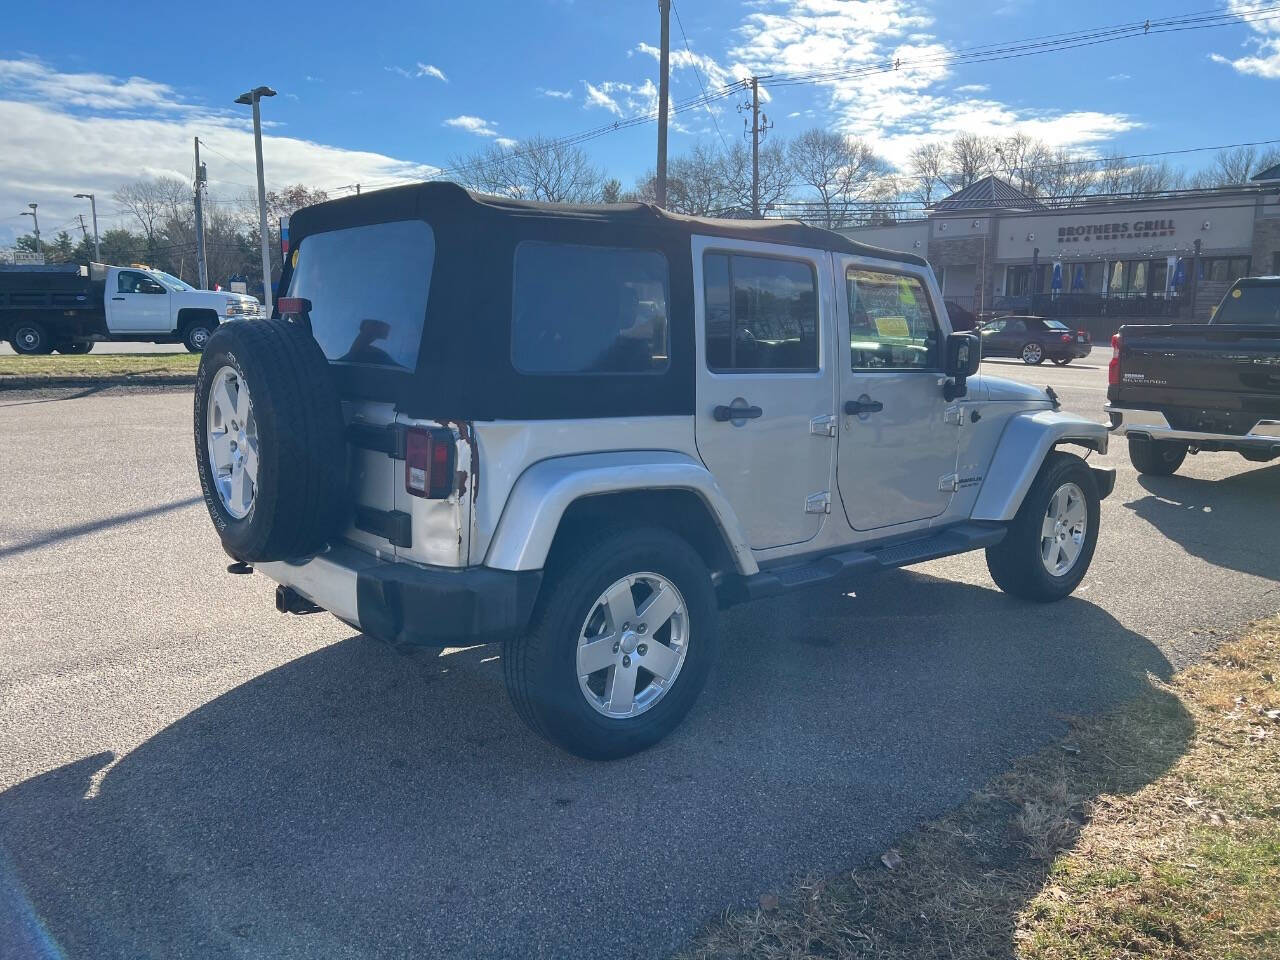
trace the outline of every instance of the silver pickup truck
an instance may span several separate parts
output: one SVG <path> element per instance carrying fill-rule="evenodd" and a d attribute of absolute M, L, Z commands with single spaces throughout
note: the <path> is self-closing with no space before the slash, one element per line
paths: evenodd
<path fill-rule="evenodd" d="M 1070 449 L 1106 451 L 1106 427 L 1062 412 L 1049 392 L 978 374 L 978 338 L 951 331 L 933 275 L 923 258 L 865 246 L 798 222 L 694 220 L 640 204 L 569 208 L 478 196 L 449 183 L 427 183 L 337 200 L 295 214 L 276 318 L 220 325 L 202 358 L 195 394 L 195 450 L 208 511 L 237 573 L 254 568 L 277 582 L 277 608 L 294 614 L 326 609 L 351 627 L 395 644 L 440 646 L 501 642 L 507 688 L 519 713 L 535 730 L 582 757 L 615 758 L 653 745 L 686 715 L 717 657 L 720 607 L 821 585 L 845 589 L 875 571 L 982 548 L 993 578 L 1006 591 L 1037 602 L 1071 594 L 1088 570 L 1114 472 L 1091 467 Z"/>

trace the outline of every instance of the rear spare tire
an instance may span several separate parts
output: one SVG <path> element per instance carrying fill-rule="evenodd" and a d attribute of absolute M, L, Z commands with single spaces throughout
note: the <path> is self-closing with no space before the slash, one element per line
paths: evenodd
<path fill-rule="evenodd" d="M 249 562 L 279 560 L 309 555 L 319 550 L 334 533 L 345 514 L 346 454 L 341 406 L 326 359 L 310 334 L 297 324 L 279 319 L 224 322 L 212 333 L 203 352 L 195 384 L 194 431 L 197 464 L 205 503 L 227 553 L 236 559 Z"/>

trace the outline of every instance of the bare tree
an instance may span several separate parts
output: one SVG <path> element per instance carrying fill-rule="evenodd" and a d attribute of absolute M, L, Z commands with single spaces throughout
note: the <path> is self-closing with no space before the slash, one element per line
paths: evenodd
<path fill-rule="evenodd" d="M 1123 194 L 1166 191 L 1180 188 L 1187 183 L 1185 174 L 1164 161 L 1154 164 L 1137 163 L 1123 156 L 1111 155 L 1100 161 L 1094 171 L 1091 193 L 1102 194 Z"/>
<path fill-rule="evenodd" d="M 1248 182 L 1252 176 L 1280 162 L 1280 149 L 1273 147 L 1260 151 L 1255 146 L 1242 146 L 1218 151 L 1208 167 L 1193 174 L 1188 178 L 1188 185 L 1200 188 L 1210 188 L 1239 185 Z"/>
<path fill-rule="evenodd" d="M 605 179 L 601 170 L 592 164 L 587 154 L 578 147 L 540 136 L 536 136 L 511 146 L 495 144 L 467 156 L 451 158 L 449 164 L 456 172 L 458 181 L 478 191 L 504 196 L 555 203 L 590 203 L 602 200 Z"/>
<path fill-rule="evenodd" d="M 937 195 L 948 190 L 947 169 L 947 147 L 940 141 L 932 141 L 918 146 L 911 151 L 908 160 L 908 169 L 914 181 L 910 192 L 912 197 L 926 206 L 930 206 Z"/>
<path fill-rule="evenodd" d="M 672 157 L 668 169 L 667 210 L 697 216 L 709 216 L 717 214 L 733 203 L 731 193 L 725 184 L 723 159 L 715 149 L 703 143 L 698 143 L 689 152 Z M 638 182 L 628 198 L 651 203 L 656 202 L 655 176 L 651 169 Z"/>
<path fill-rule="evenodd" d="M 1092 191 L 1096 179 L 1092 163 L 1085 158 L 1060 148 L 1050 153 L 1047 149 L 1039 160 L 1032 189 L 1029 195 L 1055 198 L 1068 201 L 1079 199 Z"/>
<path fill-rule="evenodd" d="M 794 179 L 784 142 L 780 140 L 770 140 L 761 146 L 759 157 L 760 178 L 759 197 L 762 216 L 769 207 L 782 204 L 789 198 Z M 725 190 L 725 212 L 740 214 L 752 209 L 752 164 L 751 149 L 744 143 L 739 142 L 720 156 L 721 176 Z"/>
<path fill-rule="evenodd" d="M 144 237 L 148 259 L 154 259 L 159 249 L 159 239 L 162 228 L 167 219 L 176 215 L 184 203 L 192 199 L 191 188 L 178 179 L 169 176 L 149 179 L 141 179 L 124 185 L 114 193 L 114 200 L 136 220 Z"/>
<path fill-rule="evenodd" d="M 865 202 L 873 196 L 889 167 L 864 140 L 813 127 L 789 143 L 787 155 L 796 184 L 811 189 L 817 196 L 817 207 L 803 219 L 827 228 L 846 225 L 853 217 L 855 205 Z"/>
<path fill-rule="evenodd" d="M 948 176 L 949 186 L 954 190 L 959 190 L 971 185 L 981 178 L 994 172 L 999 158 L 996 148 L 997 144 L 994 140 L 977 134 L 961 133 L 952 140 L 947 155 L 949 172 Z"/>

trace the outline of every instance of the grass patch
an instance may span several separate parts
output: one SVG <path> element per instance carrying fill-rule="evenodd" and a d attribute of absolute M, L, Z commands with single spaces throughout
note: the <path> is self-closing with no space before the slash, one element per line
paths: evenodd
<path fill-rule="evenodd" d="M 185 352 L 170 354 L 56 355 L 18 356 L 0 356 L 0 385 L 5 378 L 74 379 L 92 380 L 137 377 L 191 377 L 195 375 L 201 356 Z"/>
<path fill-rule="evenodd" d="M 1280 617 L 1257 625 L 1166 684 L 1152 678 L 1144 694 L 1107 714 L 1076 720 L 1067 739 L 1021 761 L 957 810 L 910 833 L 878 862 L 836 877 L 809 877 L 784 894 L 763 896 L 759 910 L 730 912 L 702 933 L 685 955 L 691 958 L 984 958 L 1015 957 L 1030 960 L 1101 960 L 1105 958 L 1280 958 L 1280 623 Z"/>

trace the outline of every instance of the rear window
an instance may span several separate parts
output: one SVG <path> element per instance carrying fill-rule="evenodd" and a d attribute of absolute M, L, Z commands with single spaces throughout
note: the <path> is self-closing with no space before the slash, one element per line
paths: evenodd
<path fill-rule="evenodd" d="M 517 246 L 514 270 L 512 332 L 512 363 L 519 372 L 536 374 L 648 373 L 662 371 L 668 364 L 669 281 L 666 257 L 657 251 L 527 241 Z"/>
<path fill-rule="evenodd" d="M 1273 325 L 1280 326 L 1280 285 L 1262 284 L 1237 286 L 1225 297 L 1221 306 L 1214 315 L 1212 322 L 1216 324 Z"/>
<path fill-rule="evenodd" d="M 300 243 L 287 296 L 308 298 L 312 304 L 310 318 L 314 337 L 329 361 L 414 370 L 421 342 L 435 251 L 432 227 L 421 220 L 406 220 L 350 228 L 306 236 Z"/>
<path fill-rule="evenodd" d="M 1057 331 L 1067 331 L 1069 328 L 1061 322 L 1056 320 L 1045 319 L 1041 321 L 1045 329 Z"/>

